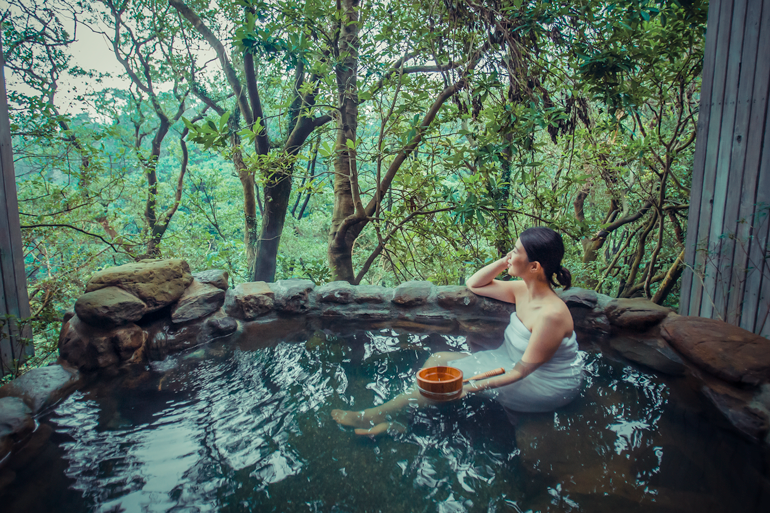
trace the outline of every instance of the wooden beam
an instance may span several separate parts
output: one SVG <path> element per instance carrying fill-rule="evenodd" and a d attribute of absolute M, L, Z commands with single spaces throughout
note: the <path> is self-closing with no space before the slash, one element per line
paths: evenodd
<path fill-rule="evenodd" d="M 12 150 L 7 99 L 4 76 L 0 80 L 0 288 L 2 292 L 0 299 L 0 314 L 4 317 L 8 315 L 21 319 L 31 317 L 26 286 L 26 278 L 24 266 Z M 11 337 L 0 340 L 0 375 L 5 374 L 13 365 L 15 360 L 21 361 L 35 349 L 30 345 L 24 345 L 20 339 L 31 340 L 31 331 L 27 329 L 20 333 L 14 322 L 4 327 L 5 334 Z M 2 43 L 0 41 L 0 70 L 4 70 L 4 57 Z"/>

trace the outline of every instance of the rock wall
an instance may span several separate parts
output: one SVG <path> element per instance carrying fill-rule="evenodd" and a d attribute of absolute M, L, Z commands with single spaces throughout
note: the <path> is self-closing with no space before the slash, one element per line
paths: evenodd
<path fill-rule="evenodd" d="M 483 334 L 491 323 L 507 323 L 515 305 L 475 295 L 463 286 L 436 286 L 428 282 L 408 281 L 393 289 L 370 285 L 352 286 L 346 282 L 334 282 L 317 287 L 309 280 L 296 279 L 273 282 L 242 283 L 230 289 L 226 271 L 213 270 L 192 274 L 186 262 L 174 259 L 142 261 L 101 271 L 89 280 L 86 290 L 63 320 L 59 342 L 60 359 L 58 365 L 32 371 L 0 389 L 0 450 L 27 430 L 31 418 L 72 391 L 95 371 L 116 369 L 124 365 L 140 364 L 226 336 L 247 327 L 268 333 L 299 318 L 320 322 L 385 323 L 416 330 Z M 737 429 L 752 439 L 770 444 L 770 341 L 720 321 L 676 315 L 673 311 L 643 299 L 615 299 L 585 289 L 572 288 L 559 293 L 571 311 L 581 348 L 632 361 L 656 372 L 691 379 Z"/>

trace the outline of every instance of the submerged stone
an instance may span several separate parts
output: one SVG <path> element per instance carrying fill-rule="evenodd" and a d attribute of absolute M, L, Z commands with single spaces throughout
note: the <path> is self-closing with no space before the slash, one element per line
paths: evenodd
<path fill-rule="evenodd" d="M 0 397 L 15 397 L 23 400 L 29 407 L 34 415 L 66 396 L 78 386 L 81 377 L 77 370 L 66 368 L 59 364 L 55 364 L 50 366 L 37 368 L 29 371 L 20 377 L 0 388 Z"/>
<path fill-rule="evenodd" d="M 137 297 L 117 287 L 110 286 L 92 292 L 88 292 L 79 297 L 75 304 L 75 312 L 82 321 L 99 328 L 111 328 L 140 320 L 148 310 L 147 305 Z"/>
<path fill-rule="evenodd" d="M 0 462 L 8 454 L 13 446 L 14 442 L 24 437 L 35 429 L 35 425 L 30 408 L 19 398 L 15 397 L 4 397 L 0 399 Z"/>
<path fill-rule="evenodd" d="M 394 292 L 394 296 L 391 302 L 404 307 L 418 306 L 427 303 L 428 298 L 433 290 L 433 284 L 427 281 L 409 281 L 403 283 L 396 288 Z"/>
<path fill-rule="evenodd" d="M 194 278 L 192 283 L 185 291 L 178 301 L 171 309 L 171 319 L 173 323 L 181 323 L 207 316 L 216 311 L 223 305 L 225 298 L 225 291 L 211 284 L 201 282 Z"/>
<path fill-rule="evenodd" d="M 168 259 L 166 260 L 144 260 L 107 269 L 95 273 L 87 283 L 86 292 L 91 292 L 111 286 L 118 287 L 132 294 L 146 303 L 148 312 L 155 311 L 171 304 L 178 300 L 193 280 L 189 266 L 186 261 L 179 259 Z"/>
<path fill-rule="evenodd" d="M 215 316 L 210 317 L 206 322 L 206 326 L 210 329 L 212 335 L 216 337 L 229 335 L 237 330 L 238 324 L 236 320 L 231 317 L 222 315 L 221 317 Z"/>
<path fill-rule="evenodd" d="M 192 274 L 193 278 L 201 283 L 210 284 L 222 290 L 227 290 L 229 287 L 229 273 L 224 270 L 215 269 L 194 273 Z"/>

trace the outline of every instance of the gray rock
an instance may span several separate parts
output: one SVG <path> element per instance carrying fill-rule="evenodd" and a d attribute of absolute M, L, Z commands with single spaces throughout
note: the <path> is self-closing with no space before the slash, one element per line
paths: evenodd
<path fill-rule="evenodd" d="M 511 313 L 515 311 L 515 306 L 514 304 L 501 301 L 487 297 L 479 297 L 478 304 L 480 310 L 490 315 L 503 317 L 504 316 L 510 316 Z"/>
<path fill-rule="evenodd" d="M 77 370 L 65 368 L 61 365 L 56 364 L 50 366 L 37 368 L 29 371 L 20 377 L 0 388 L 0 397 L 15 397 L 23 400 L 31 410 L 34 415 L 52 405 L 67 395 L 77 387 L 80 382 L 80 375 Z"/>
<path fill-rule="evenodd" d="M 648 300 L 640 298 L 636 298 L 630 299 L 623 298 L 610 301 L 605 308 L 605 312 L 609 320 L 612 325 L 624 328 L 638 330 L 645 330 L 659 323 L 671 313 L 671 309 L 656 304 Z"/>
<path fill-rule="evenodd" d="M 210 334 L 205 328 L 208 320 L 199 319 L 182 325 L 170 323 L 167 319 L 160 319 L 147 328 L 148 336 L 146 347 L 148 360 L 161 360 L 170 354 L 196 347 L 210 340 Z"/>
<path fill-rule="evenodd" d="M 263 282 L 248 282 L 237 285 L 234 289 L 228 290 L 225 297 L 224 310 L 229 316 L 248 321 L 253 320 L 262 315 L 272 310 L 274 305 L 274 293 L 267 283 Z"/>
<path fill-rule="evenodd" d="M 475 306 L 478 301 L 478 296 L 472 292 L 465 286 L 441 286 L 436 288 L 436 302 L 442 307 L 448 309 L 470 307 Z"/>
<path fill-rule="evenodd" d="M 326 284 L 316 289 L 316 294 L 320 302 L 327 303 L 349 304 L 353 302 L 355 292 L 354 287 L 345 281 L 334 281 Z"/>
<path fill-rule="evenodd" d="M 140 320 L 148 310 L 147 305 L 141 300 L 135 296 L 117 287 L 110 286 L 83 294 L 77 300 L 75 306 L 75 312 L 82 321 L 96 327 L 107 329 Z"/>
<path fill-rule="evenodd" d="M 385 287 L 374 285 L 360 285 L 355 288 L 354 301 L 359 304 L 368 303 L 384 303 L 390 300 L 393 295 L 393 291 L 390 289 Z"/>
<path fill-rule="evenodd" d="M 171 318 L 173 323 L 181 323 L 200 318 L 205 317 L 220 309 L 224 302 L 225 298 L 225 290 L 208 283 L 204 283 L 194 279 L 192 283 L 185 291 L 178 301 L 171 309 Z"/>
<path fill-rule="evenodd" d="M 192 281 L 189 265 L 182 259 L 168 259 L 166 260 L 144 260 L 107 269 L 95 273 L 89 280 L 86 287 L 86 293 L 112 286 L 118 287 L 134 295 L 145 303 L 149 312 L 158 310 L 177 301 Z"/>
<path fill-rule="evenodd" d="M 686 368 L 681 359 L 662 338 L 655 337 L 651 338 L 629 334 L 615 337 L 610 340 L 610 346 L 621 354 L 627 359 L 668 375 L 683 375 Z"/>
<path fill-rule="evenodd" d="M 63 324 L 59 340 L 59 350 L 61 358 L 82 371 L 88 371 L 112 366 L 118 364 L 120 359 L 113 343 L 114 335 L 112 331 L 102 329 L 82 322 L 76 314 L 67 322 Z"/>
<path fill-rule="evenodd" d="M 574 287 L 556 292 L 568 307 L 578 307 L 593 308 L 597 306 L 598 302 L 597 292 L 591 290 Z"/>
<path fill-rule="evenodd" d="M 15 441 L 23 438 L 34 430 L 35 425 L 30 408 L 26 406 L 22 400 L 16 397 L 5 397 L 0 399 L 0 462 L 9 453 Z"/>
<path fill-rule="evenodd" d="M 315 288 L 315 284 L 311 280 L 301 279 L 291 279 L 287 280 L 281 280 L 269 286 L 274 292 L 275 309 L 289 313 L 303 313 L 309 311 L 309 294 Z"/>
<path fill-rule="evenodd" d="M 144 344 L 147 339 L 147 333 L 135 324 L 127 324 L 129 325 L 112 330 L 112 339 L 113 345 L 121 360 L 127 360 L 132 359 L 137 360 L 141 360 L 141 354 L 134 358 L 136 352 L 143 348 Z"/>
<path fill-rule="evenodd" d="M 212 285 L 222 290 L 227 290 L 229 287 L 229 274 L 226 270 L 213 269 L 215 270 L 200 271 L 192 274 L 192 277 L 199 282 Z"/>
<path fill-rule="evenodd" d="M 224 316 L 220 317 L 213 316 L 206 320 L 206 325 L 214 337 L 226 336 L 236 331 L 238 327 L 237 321 L 231 317 Z"/>
<path fill-rule="evenodd" d="M 394 292 L 394 296 L 392 302 L 400 306 L 406 307 L 417 306 L 427 303 L 428 298 L 433 290 L 433 284 L 427 281 L 409 281 L 403 283 L 396 288 Z"/>

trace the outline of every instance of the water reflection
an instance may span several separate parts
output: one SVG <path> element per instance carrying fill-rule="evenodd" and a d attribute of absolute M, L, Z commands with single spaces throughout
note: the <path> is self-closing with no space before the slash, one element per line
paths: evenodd
<path fill-rule="evenodd" d="M 302 343 L 247 343 L 241 346 L 262 348 L 244 351 L 216 345 L 154 363 L 150 373 L 120 378 L 70 396 L 51 416 L 66 464 L 65 477 L 57 486 L 70 487 L 82 494 L 82 511 L 239 511 L 250 510 L 305 511 L 603 511 L 712 511 L 724 505 L 730 491 L 693 485 L 688 479 L 671 480 L 678 464 L 707 467 L 713 475 L 701 481 L 716 482 L 730 470 L 710 463 L 714 456 L 688 448 L 706 446 L 704 439 L 682 443 L 687 428 L 669 402 L 670 388 L 662 379 L 585 352 L 586 383 L 579 400 L 551 414 L 516 414 L 480 397 L 408 413 L 406 432 L 392 434 L 376 440 L 357 438 L 330 419 L 331 408 L 360 408 L 380 403 L 411 387 L 416 371 L 433 350 L 468 350 L 464 337 L 404 334 L 384 330 L 340 335 L 322 332 L 308 333 Z M 691 498 L 696 489 L 701 500 Z"/>

